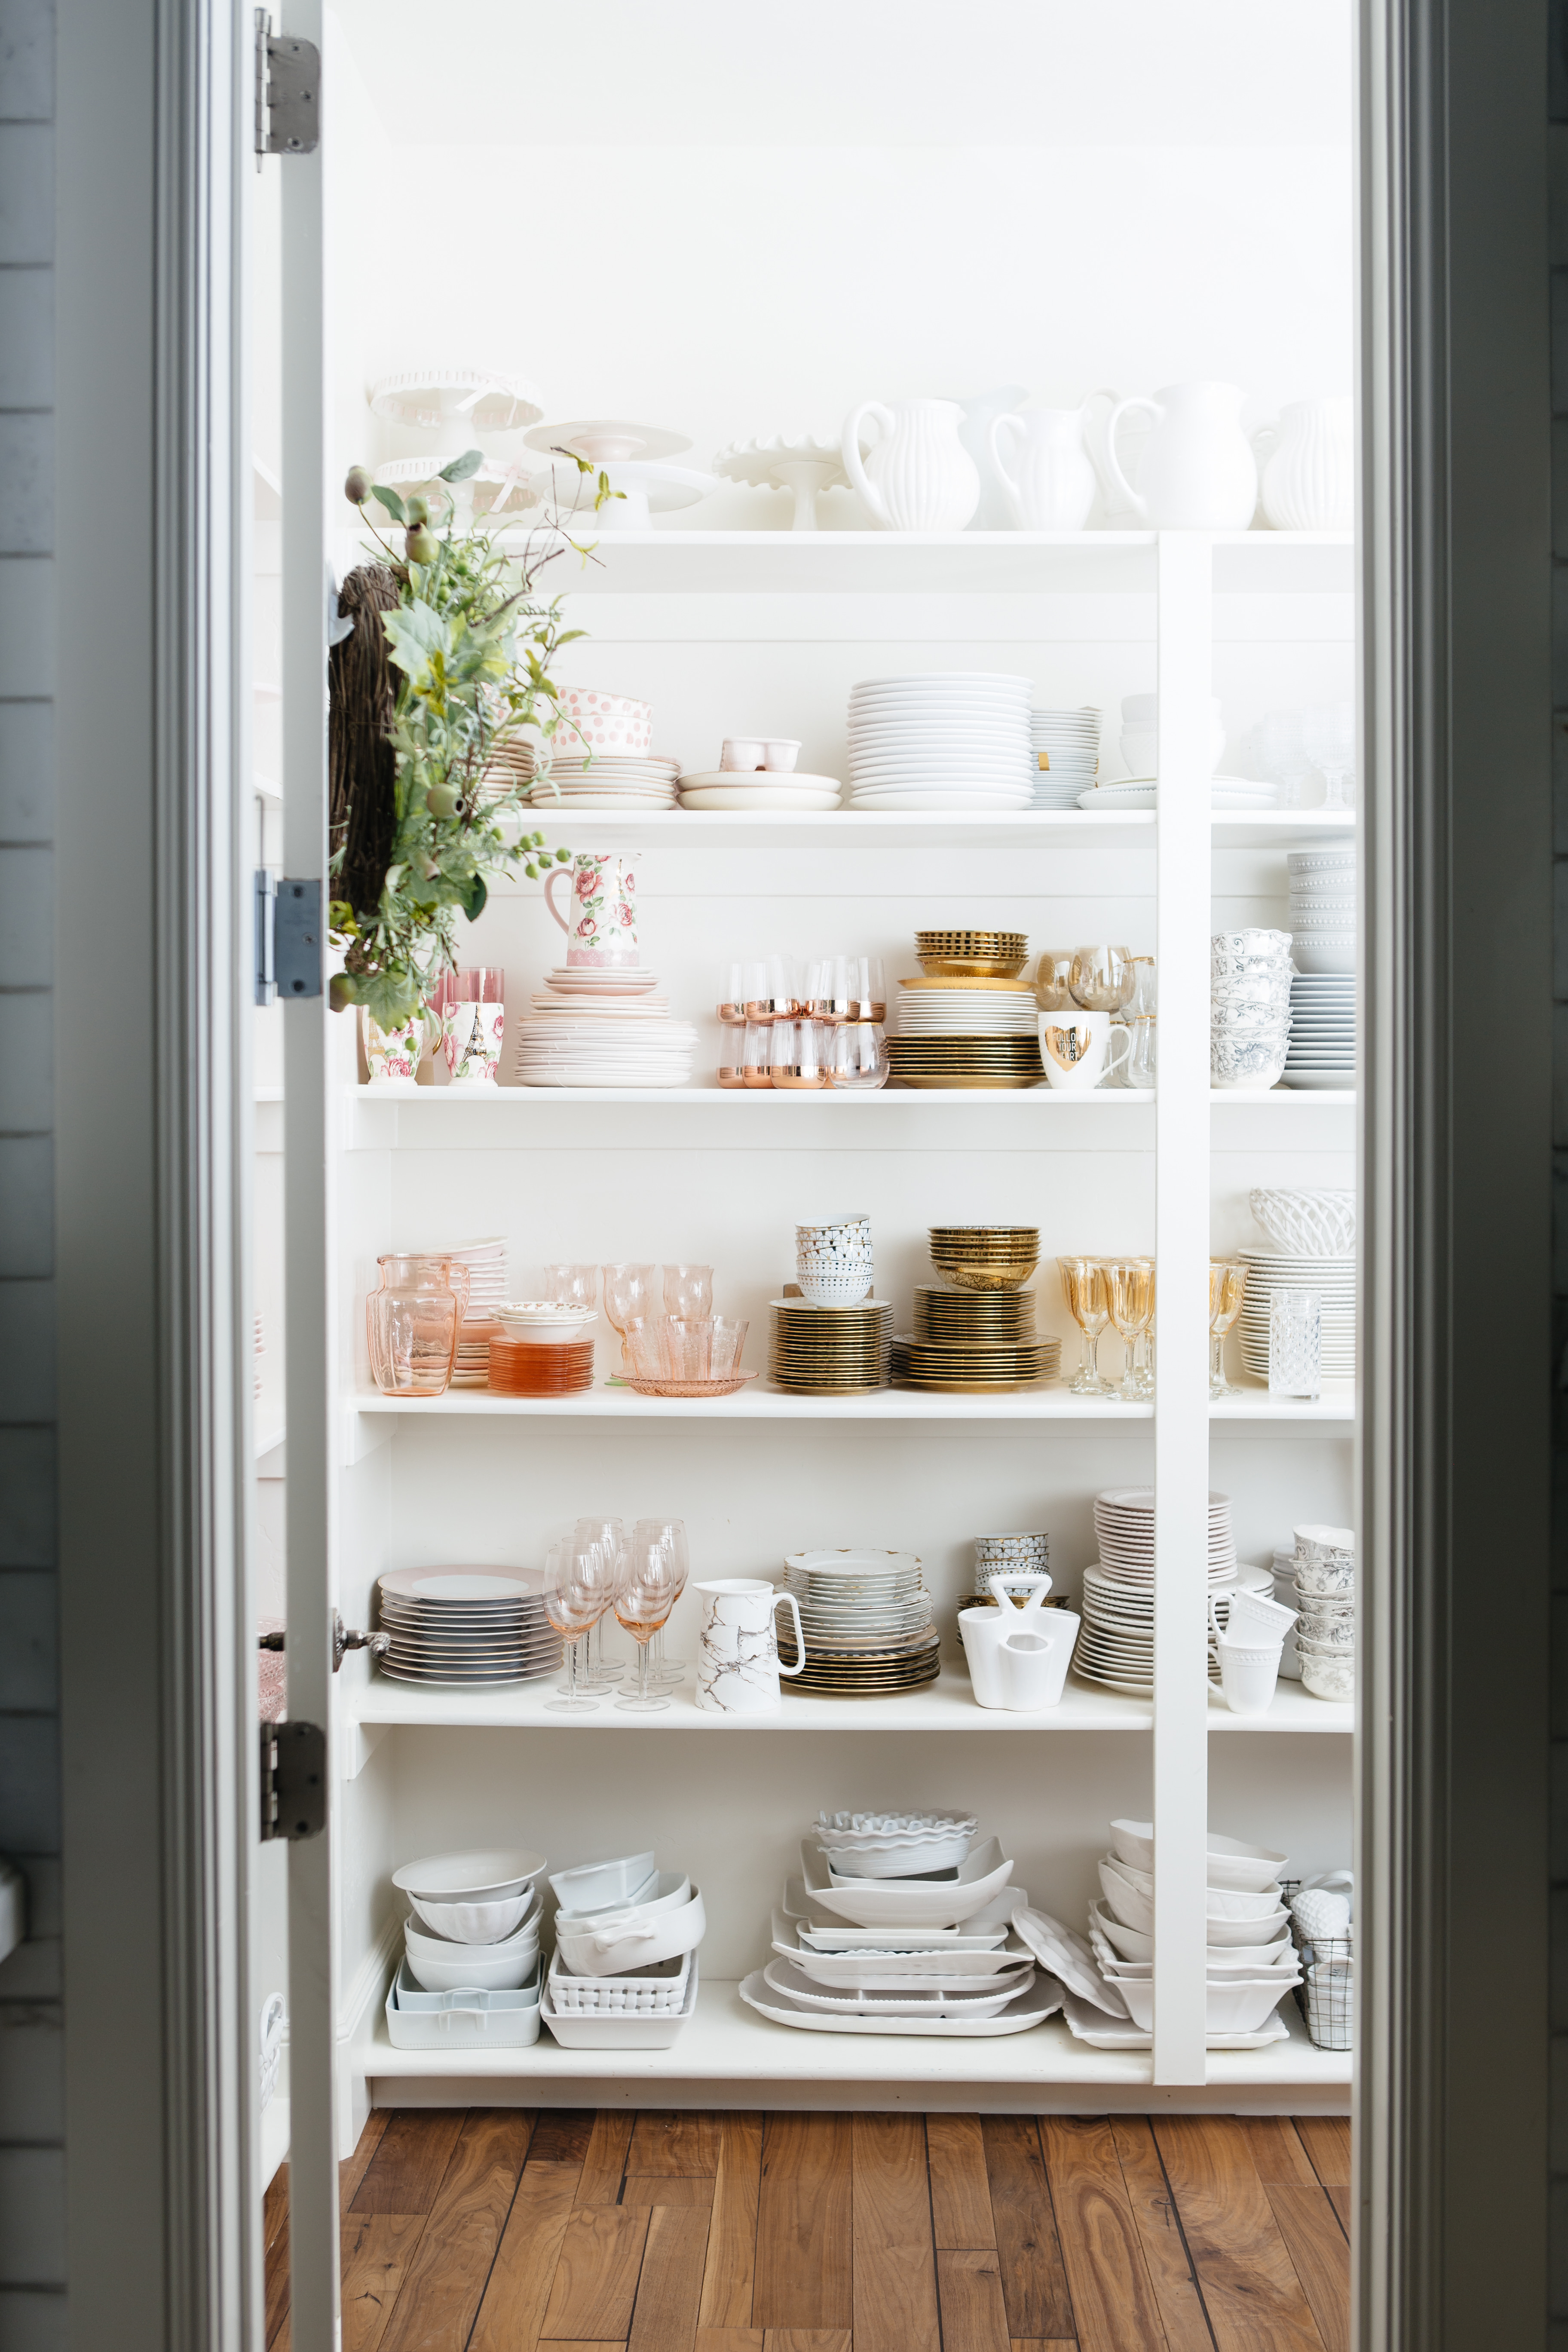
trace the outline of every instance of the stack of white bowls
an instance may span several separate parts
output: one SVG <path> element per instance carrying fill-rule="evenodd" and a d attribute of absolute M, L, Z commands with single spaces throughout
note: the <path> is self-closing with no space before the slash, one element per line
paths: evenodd
<path fill-rule="evenodd" d="M 1291 1604 L 1300 1613 L 1294 1638 L 1301 1680 L 1306 1690 L 1325 1700 L 1346 1702 L 1354 1698 L 1356 1661 L 1355 1616 L 1355 1538 L 1353 1529 L 1310 1523 L 1295 1528 L 1294 1593 Z"/>
<path fill-rule="evenodd" d="M 874 1277 L 873 1245 L 869 1216 L 855 1213 L 796 1226 L 796 1279 L 803 1297 L 811 1305 L 831 1308 L 856 1306 L 869 1294 Z"/>
<path fill-rule="evenodd" d="M 1305 974 L 1352 975 L 1356 968 L 1356 846 L 1352 841 L 1294 850 L 1288 853 L 1290 918 L 1296 969 Z"/>
<path fill-rule="evenodd" d="M 1279 2000 L 1301 1980 L 1279 1881 L 1289 1864 L 1284 1854 L 1210 1832 L 1207 1839 L 1207 2029 L 1211 2047 L 1236 2036 L 1285 2038 L 1284 2026 L 1269 2027 Z M 1089 1906 L 1089 1941 L 1100 1973 L 1121 1996 L 1134 2026 L 1152 2033 L 1153 2015 L 1153 1838 L 1152 1823 L 1122 1820 L 1110 1822 L 1110 1850 L 1098 1864 L 1103 1898 Z"/>
<path fill-rule="evenodd" d="M 520 1850 L 482 1850 L 435 1855 L 406 1864 L 394 1874 L 393 1885 L 408 1896 L 412 1914 L 405 1925 L 406 1970 L 426 1992 L 517 1990 L 530 1980 L 538 1968 L 542 1906 L 537 1881 L 547 1866 L 544 1855 Z"/>
<path fill-rule="evenodd" d="M 702 1895 L 682 1873 L 658 1870 L 652 1851 L 551 1874 L 550 1884 L 560 1906 L 554 1920 L 555 1948 L 542 1998 L 542 2019 L 557 2042 L 569 2048 L 662 2049 L 671 2046 L 695 2007 L 698 1987 L 697 1950 L 707 1927 Z"/>
<path fill-rule="evenodd" d="M 1076 709 L 1033 709 L 1030 713 L 1030 734 L 1035 762 L 1034 806 L 1045 808 L 1065 808 L 1078 805 L 1079 794 L 1095 784 L 1099 759 L 1100 714 L 1097 708 L 1082 707 Z"/>
<path fill-rule="evenodd" d="M 1026 677 L 979 672 L 956 672 L 862 681 L 853 688 L 849 710 L 849 805 L 894 812 L 999 812 L 1026 808 L 1033 803 L 1036 770 L 1030 733 L 1031 682 Z"/>
<path fill-rule="evenodd" d="M 1288 933 L 1263 928 L 1211 936 L 1211 1083 L 1215 1088 L 1261 1090 L 1275 1087 L 1283 1073 L 1290 1033 L 1291 936 Z"/>

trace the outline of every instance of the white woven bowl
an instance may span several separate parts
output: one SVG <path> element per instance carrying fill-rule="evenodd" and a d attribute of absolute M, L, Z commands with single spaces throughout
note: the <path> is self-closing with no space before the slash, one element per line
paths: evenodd
<path fill-rule="evenodd" d="M 1356 1202 L 1353 1191 L 1335 1189 L 1300 1190 L 1257 1187 L 1249 1192 L 1249 1204 L 1255 1219 L 1286 1255 L 1344 1257 L 1354 1253 L 1356 1240 Z"/>

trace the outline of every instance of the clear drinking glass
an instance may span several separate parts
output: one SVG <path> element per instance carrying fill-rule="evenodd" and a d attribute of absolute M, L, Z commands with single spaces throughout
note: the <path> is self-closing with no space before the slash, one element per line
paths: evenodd
<path fill-rule="evenodd" d="M 1350 701 L 1311 705 L 1301 713 L 1303 748 L 1310 761 L 1322 773 L 1325 782 L 1324 808 L 1348 809 L 1353 806 L 1355 741 L 1354 707 Z"/>
<path fill-rule="evenodd" d="M 650 1264 L 622 1263 L 603 1265 L 605 1313 L 622 1341 L 623 1370 L 631 1370 L 626 1338 L 626 1324 L 647 1314 L 653 1299 L 655 1267 Z"/>
<path fill-rule="evenodd" d="M 713 1318 L 710 1328 L 710 1377 L 714 1380 L 728 1379 L 739 1372 L 749 1327 L 748 1320 L 721 1318 Z"/>
<path fill-rule="evenodd" d="M 771 1066 L 773 1059 L 773 1024 L 766 1021 L 752 1019 L 748 1021 L 744 1033 L 742 1053 L 742 1083 L 746 1087 L 766 1089 L 772 1087 Z"/>
<path fill-rule="evenodd" d="M 628 1375 L 637 1381 L 659 1382 L 665 1378 L 662 1339 L 663 1318 L 637 1318 L 629 1319 L 622 1335 L 623 1352 Z"/>
<path fill-rule="evenodd" d="M 1066 1303 L 1082 1335 L 1082 1358 L 1079 1372 L 1068 1385 L 1071 1394 L 1104 1396 L 1113 1392 L 1112 1386 L 1099 1373 L 1097 1359 L 1098 1341 L 1109 1320 L 1108 1294 L 1100 1261 L 1091 1257 L 1062 1257 L 1057 1259 Z"/>
<path fill-rule="evenodd" d="M 1237 1385 L 1226 1381 L 1224 1369 L 1224 1342 L 1240 1310 L 1244 1297 L 1247 1270 L 1243 1260 L 1210 1260 L 1209 1327 L 1211 1336 L 1210 1397 L 1215 1399 L 1240 1392 Z"/>
<path fill-rule="evenodd" d="M 840 1024 L 832 1033 L 831 1055 L 831 1081 L 833 1087 L 847 1090 L 870 1090 L 886 1086 L 890 1072 L 883 1026 L 876 1021 Z"/>
<path fill-rule="evenodd" d="M 381 1285 L 366 1300 L 367 1343 L 373 1376 L 382 1392 L 418 1397 L 440 1395 L 449 1385 L 459 1332 L 468 1300 L 468 1268 L 463 1262 L 435 1255 L 389 1254 L 377 1258 Z"/>
<path fill-rule="evenodd" d="M 688 1384 L 704 1382 L 710 1379 L 711 1318 L 669 1315 L 663 1319 L 661 1339 L 666 1377 L 671 1381 Z"/>
<path fill-rule="evenodd" d="M 1129 1089 L 1152 1089 L 1156 1087 L 1157 1066 L 1157 1016 L 1151 1013 L 1130 1016 L 1129 1024 L 1132 1040 L 1131 1052 L 1121 1076 L 1121 1082 Z"/>
<path fill-rule="evenodd" d="M 1156 961 L 1152 956 L 1134 956 L 1131 960 L 1133 970 L 1133 992 L 1125 1007 L 1129 1020 L 1153 1016 L 1157 1011 L 1156 990 Z"/>
<path fill-rule="evenodd" d="M 1131 950 L 1112 945 L 1092 945 L 1074 948 L 1068 972 L 1068 987 L 1072 1003 L 1085 1010 L 1116 1013 L 1131 1000 L 1135 982 Z"/>
<path fill-rule="evenodd" d="M 662 1538 L 658 1522 L 638 1522 L 619 1563 L 614 1605 L 617 1621 L 637 1643 L 638 1676 L 637 1695 L 617 1698 L 617 1709 L 642 1713 L 667 1709 L 668 1699 L 652 1695 L 649 1685 L 649 1643 L 667 1620 L 679 1591 L 675 1559 L 671 1549 Z"/>
<path fill-rule="evenodd" d="M 708 1265 L 677 1264 L 662 1266 L 664 1310 L 667 1316 L 681 1318 L 707 1318 L 711 1311 L 713 1269 Z"/>
<path fill-rule="evenodd" d="M 563 1637 L 568 1675 L 561 1696 L 545 1703 L 549 1711 L 595 1711 L 595 1700 L 579 1696 L 577 1682 L 578 1647 L 612 1597 L 614 1580 L 611 1566 L 596 1545 L 580 1551 L 571 1538 L 553 1546 L 546 1557 L 544 1599 L 548 1620 Z"/>
<path fill-rule="evenodd" d="M 1147 1257 L 1112 1258 L 1102 1262 L 1110 1318 L 1125 1347 L 1123 1377 L 1117 1392 L 1126 1403 L 1142 1401 L 1133 1358 L 1133 1345 L 1139 1335 L 1146 1332 L 1152 1318 L 1154 1299 L 1154 1261 Z"/>
<path fill-rule="evenodd" d="M 746 966 L 738 961 L 728 964 L 725 980 L 721 983 L 723 991 L 717 1009 L 719 1021 L 726 1026 L 743 1026 L 745 1022 Z"/>
<path fill-rule="evenodd" d="M 598 1696 L 609 1691 L 620 1679 L 624 1670 L 622 1662 L 607 1660 L 604 1653 L 603 1613 L 584 1639 L 579 1690 L 587 1696 Z M 623 1521 L 616 1517 L 584 1517 L 575 1521 L 573 1540 L 579 1550 L 596 1542 L 613 1564 L 626 1543 Z"/>
<path fill-rule="evenodd" d="M 822 1090 L 830 1083 L 833 1029 L 829 1024 L 809 1019 L 775 1022 L 771 1034 L 769 1076 L 773 1087 L 783 1090 Z"/>
<path fill-rule="evenodd" d="M 1321 1295 L 1313 1291 L 1278 1287 L 1269 1297 L 1269 1392 L 1316 1399 L 1321 1392 Z"/>

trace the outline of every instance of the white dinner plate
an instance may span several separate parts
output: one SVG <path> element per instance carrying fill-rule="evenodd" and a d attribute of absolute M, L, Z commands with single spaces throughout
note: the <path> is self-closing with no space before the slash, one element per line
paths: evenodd
<path fill-rule="evenodd" d="M 681 807 L 695 810 L 742 811 L 745 810 L 790 811 L 804 814 L 826 813 L 842 806 L 838 788 L 802 792 L 762 787 L 701 787 L 689 791 L 683 786 L 679 796 Z"/>

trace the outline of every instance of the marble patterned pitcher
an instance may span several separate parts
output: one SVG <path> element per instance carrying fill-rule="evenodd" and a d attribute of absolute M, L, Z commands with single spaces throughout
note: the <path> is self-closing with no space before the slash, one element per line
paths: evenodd
<path fill-rule="evenodd" d="M 728 1579 L 701 1583 L 694 1588 L 702 1599 L 703 1614 L 697 1666 L 697 1705 L 705 1710 L 739 1715 L 770 1713 L 782 1707 L 781 1675 L 794 1677 L 805 1664 L 804 1640 L 795 1596 L 763 1580 Z M 787 1603 L 795 1622 L 797 1664 L 792 1667 L 780 1666 L 774 1616 L 779 1605 Z"/>

